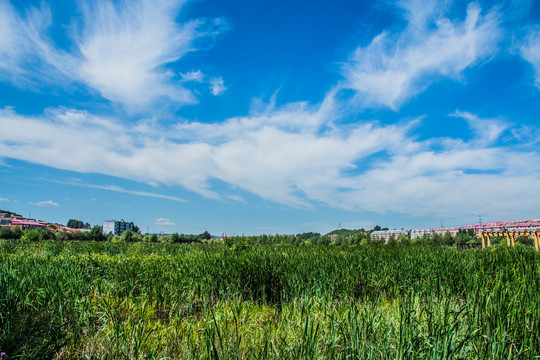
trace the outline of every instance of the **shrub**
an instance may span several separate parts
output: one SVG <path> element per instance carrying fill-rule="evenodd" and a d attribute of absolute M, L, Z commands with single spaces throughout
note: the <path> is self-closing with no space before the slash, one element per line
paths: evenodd
<path fill-rule="evenodd" d="M 25 231 L 24 230 L 21 240 L 26 241 L 34 241 L 34 242 L 42 240 L 41 233 L 38 229 L 30 229 Z"/>
<path fill-rule="evenodd" d="M 22 235 L 22 232 L 18 229 L 12 230 L 11 228 L 2 226 L 1 228 L 0 226 L 0 239 L 13 240 L 20 239 Z"/>

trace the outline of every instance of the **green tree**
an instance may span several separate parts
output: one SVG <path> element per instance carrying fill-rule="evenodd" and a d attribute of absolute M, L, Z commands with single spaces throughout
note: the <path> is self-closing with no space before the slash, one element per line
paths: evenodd
<path fill-rule="evenodd" d="M 455 243 L 460 244 L 468 243 L 472 240 L 476 238 L 475 236 L 471 236 L 469 232 L 467 231 L 460 231 L 456 236 L 454 239 Z"/>
<path fill-rule="evenodd" d="M 432 244 L 438 244 L 436 245 L 442 244 L 442 238 L 438 233 L 434 233 L 431 237 L 430 241 L 431 241 Z"/>
<path fill-rule="evenodd" d="M 320 245 L 329 245 L 331 242 L 330 237 L 325 235 L 326 236 L 323 236 L 319 239 L 318 240 L 317 244 Z"/>
<path fill-rule="evenodd" d="M 446 231 L 442 238 L 442 244 L 448 246 L 453 245 L 454 241 L 454 240 L 451 235 L 449 231 Z"/>
<path fill-rule="evenodd" d="M 311 238 L 318 238 L 322 235 L 320 233 L 310 232 L 304 232 L 306 233 L 297 234 L 296 237 L 301 240 L 305 241 Z"/>
<path fill-rule="evenodd" d="M 234 243 L 234 242 L 233 238 L 229 236 L 230 237 L 225 237 L 224 240 L 224 244 L 228 247 L 232 247 Z"/>
<path fill-rule="evenodd" d="M 90 240 L 97 241 L 104 241 L 106 240 L 106 236 L 103 234 L 102 227 L 97 225 L 93 227 L 89 233 L 89 236 Z"/>
<path fill-rule="evenodd" d="M 68 227 L 74 229 L 81 229 L 85 228 L 85 223 L 82 221 L 74 219 L 69 219 L 66 225 Z M 87 224 L 89 225 L 88 222 Z"/>
<path fill-rule="evenodd" d="M 402 234 L 398 236 L 397 240 L 396 240 L 398 244 L 402 245 L 406 245 L 410 244 L 410 240 L 408 236 Z"/>
<path fill-rule="evenodd" d="M 211 234 L 207 231 L 203 232 L 203 233 L 199 235 L 199 238 L 207 240 L 211 239 Z"/>
<path fill-rule="evenodd" d="M 121 238 L 120 236 L 121 241 L 126 242 L 133 242 L 134 240 L 134 235 L 132 231 L 128 229 L 122 233 Z"/>
<path fill-rule="evenodd" d="M 173 244 L 175 244 L 180 242 L 180 237 L 178 233 L 176 232 L 169 236 L 169 242 Z"/>

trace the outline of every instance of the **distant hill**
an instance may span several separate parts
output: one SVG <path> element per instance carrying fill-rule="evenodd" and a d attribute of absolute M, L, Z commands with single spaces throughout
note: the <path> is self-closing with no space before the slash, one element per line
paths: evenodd
<path fill-rule="evenodd" d="M 343 229 L 337 229 L 330 232 L 325 235 L 328 236 L 337 234 L 339 236 L 346 236 L 353 235 L 359 233 L 363 233 L 367 232 L 363 229 L 352 229 L 354 230 L 345 229 L 341 228 Z"/>

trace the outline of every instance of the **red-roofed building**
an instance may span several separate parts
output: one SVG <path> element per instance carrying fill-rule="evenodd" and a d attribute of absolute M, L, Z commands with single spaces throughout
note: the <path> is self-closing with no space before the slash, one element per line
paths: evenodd
<path fill-rule="evenodd" d="M 46 226 L 45 224 L 34 222 L 29 221 L 25 221 L 13 220 L 11 224 L 11 228 L 19 228 L 22 230 L 30 229 L 35 228 L 45 228 Z"/>

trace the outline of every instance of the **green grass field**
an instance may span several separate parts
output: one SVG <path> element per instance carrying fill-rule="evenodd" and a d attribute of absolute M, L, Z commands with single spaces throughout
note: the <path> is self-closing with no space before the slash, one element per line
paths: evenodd
<path fill-rule="evenodd" d="M 540 256 L 533 249 L 522 246 L 510 249 L 502 246 L 484 250 L 457 250 L 440 246 L 253 246 L 246 248 L 231 248 L 221 245 L 186 245 L 65 242 L 22 242 L 0 241 L 0 350 L 12 359 L 343 359 L 530 359 L 540 358 Z"/>

